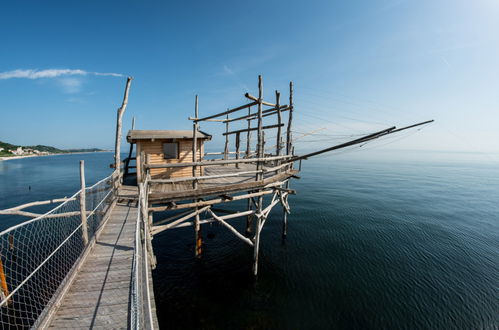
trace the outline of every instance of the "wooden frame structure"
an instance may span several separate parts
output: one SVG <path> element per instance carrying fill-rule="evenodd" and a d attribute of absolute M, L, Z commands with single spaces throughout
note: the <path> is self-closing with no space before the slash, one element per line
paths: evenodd
<path fill-rule="evenodd" d="M 253 273 L 257 275 L 260 239 L 261 232 L 273 207 L 280 203 L 284 209 L 283 226 L 283 237 L 286 233 L 287 215 L 290 211 L 288 196 L 295 193 L 289 186 L 289 180 L 297 177 L 298 171 L 293 168 L 292 140 L 293 84 L 290 83 L 289 105 L 281 105 L 279 92 L 275 91 L 275 103 L 263 100 L 263 80 L 259 75 L 258 96 L 244 95 L 249 101 L 245 104 L 219 113 L 203 117 L 199 117 L 199 103 L 196 95 L 194 117 L 189 118 L 192 122 L 192 161 L 163 164 L 152 163 L 146 154 L 137 154 L 138 172 L 143 173 L 139 183 L 140 188 L 145 190 L 143 205 L 151 226 L 151 237 L 170 229 L 193 226 L 195 235 L 195 256 L 199 258 L 202 254 L 202 242 L 201 225 L 218 221 L 242 241 L 253 248 Z M 225 125 L 225 143 L 223 152 L 207 153 L 199 152 L 199 138 L 205 135 L 199 129 L 200 122 L 217 122 Z M 159 169 L 175 170 L 180 168 L 190 168 L 193 176 L 158 178 L 151 174 Z M 246 199 L 247 210 L 236 212 L 220 210 L 219 205 Z M 277 130 L 275 149 L 270 152 L 265 151 L 265 134 L 267 130 Z M 239 217 L 246 217 L 246 233 L 239 233 L 228 220 Z M 155 212 L 181 210 L 177 214 L 152 223 L 152 216 Z M 234 141 L 236 151 L 229 151 L 230 140 Z M 273 196 L 268 204 L 264 206 L 264 199 L 266 195 Z M 264 120 L 274 119 L 276 123 L 264 126 Z M 230 129 L 239 122 L 244 124 L 244 128 Z M 252 141 L 252 132 L 256 132 L 256 139 Z M 203 156 L 220 157 L 222 158 L 207 159 Z M 289 114 L 287 120 L 282 117 L 285 112 Z M 233 116 L 237 111 L 245 114 Z M 241 150 L 245 141 L 246 150 Z M 284 129 L 286 133 L 284 139 L 282 135 Z"/>
<path fill-rule="evenodd" d="M 151 242 L 154 236 L 168 230 L 190 226 L 194 226 L 195 257 L 201 257 L 203 244 L 201 226 L 208 223 L 217 222 L 224 226 L 242 241 L 253 248 L 253 274 L 257 275 L 261 233 L 271 211 L 277 204 L 281 204 L 283 212 L 282 223 L 282 238 L 287 236 L 288 214 L 290 213 L 289 196 L 296 193 L 290 186 L 290 179 L 298 177 L 302 160 L 327 152 L 371 141 L 380 137 L 432 122 L 432 120 L 397 129 L 395 126 L 328 148 L 303 155 L 294 155 L 292 128 L 294 108 L 293 99 L 293 82 L 289 83 L 289 103 L 282 105 L 280 92 L 275 91 L 275 101 L 264 100 L 262 76 L 258 76 L 258 96 L 243 94 L 248 102 L 240 106 L 218 113 L 202 117 L 199 113 L 199 103 L 196 95 L 194 107 L 194 117 L 188 117 L 192 122 L 191 149 L 192 160 L 174 163 L 155 163 L 144 153 L 137 154 L 137 172 L 143 173 L 138 181 L 142 209 L 150 227 L 148 238 L 149 253 L 154 268 L 155 260 Z M 225 140 L 223 151 L 206 153 L 200 149 L 199 139 L 206 135 L 200 131 L 199 124 L 209 122 L 224 124 L 224 131 L 222 135 Z M 218 207 L 232 201 L 246 201 L 246 210 L 233 212 L 221 209 Z M 229 220 L 238 217 L 246 217 L 246 226 L 244 234 L 237 231 Z M 162 178 L 152 174 L 159 169 L 170 171 L 184 169 L 183 174 L 177 177 L 169 176 Z M 174 214 L 153 223 L 153 213 L 164 211 L 178 211 Z M 276 132 L 275 145 L 265 147 L 267 140 L 264 133 L 271 130 Z M 229 151 L 230 141 L 234 141 L 235 151 Z M 264 206 L 264 198 L 267 194 L 272 199 Z M 294 168 L 295 161 L 300 163 L 298 169 Z M 252 136 L 252 132 L 256 132 L 256 140 Z M 239 123 L 241 127 L 232 128 Z M 220 158 L 205 158 L 205 156 L 216 157 Z"/>

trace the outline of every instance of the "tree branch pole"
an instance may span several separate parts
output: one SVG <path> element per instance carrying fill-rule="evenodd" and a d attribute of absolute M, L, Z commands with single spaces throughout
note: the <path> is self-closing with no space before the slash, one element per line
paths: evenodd
<path fill-rule="evenodd" d="M 228 131 L 229 133 L 229 123 L 230 122 L 226 121 L 225 125 L 226 130 L 225 139 L 224 156 L 224 160 L 227 160 L 228 158 L 228 152 L 229 136 Z M 226 118 L 227 120 L 229 119 L 229 115 L 227 113 Z"/>
<path fill-rule="evenodd" d="M 254 256 L 253 273 L 255 277 L 258 272 L 259 245 L 260 241 L 261 223 L 261 216 L 263 200 L 263 196 L 258 196 L 258 203 L 256 211 L 256 220 L 254 242 Z M 263 142 L 262 115 L 263 89 L 263 83 L 261 75 L 259 75 L 259 82 L 258 86 L 259 90 L 258 101 L 258 158 L 262 158 L 263 153 L 264 149 L 263 146 L 264 140 Z M 261 180 L 263 177 L 263 173 L 257 173 L 257 180 Z M 262 162 L 257 162 L 257 170 L 260 170 L 262 167 Z"/>
<path fill-rule="evenodd" d="M 251 138 L 251 120 L 248 120 L 247 123 L 247 131 L 246 150 L 246 158 L 249 158 L 251 150 L 250 151 L 251 146 L 250 142 Z M 248 110 L 248 115 L 252 114 L 251 113 L 251 107 L 249 107 Z"/>
<path fill-rule="evenodd" d="M 262 132 L 263 132 L 262 113 L 263 90 L 263 84 L 262 77 L 260 74 L 258 78 L 259 79 L 258 86 L 259 90 L 258 105 L 258 133 L 257 152 L 258 158 L 262 158 L 262 153 L 263 149 L 262 147 L 263 143 L 263 139 Z M 259 160 L 257 163 L 257 170 L 261 170 L 262 164 Z M 256 177 L 256 181 L 261 180 L 262 175 L 259 173 L 257 173 Z"/>
<path fill-rule="evenodd" d="M 202 251 L 202 238 L 200 224 L 199 208 L 197 206 L 195 209 L 196 214 L 195 215 L 194 225 L 195 231 L 195 257 L 200 259 Z M 198 122 L 194 120 L 193 127 L 193 143 L 192 150 L 193 154 L 192 159 L 193 163 L 197 163 L 197 142 Z M 198 101 L 198 95 L 196 95 L 195 102 L 195 118 L 199 118 Z M 198 175 L 197 171 L 197 167 L 195 164 L 193 167 L 193 177 L 197 177 Z M 198 181 L 195 179 L 192 184 L 193 184 L 193 189 L 198 189 Z M 195 201 L 198 202 L 197 198 Z"/>
<path fill-rule="evenodd" d="M 280 93 L 277 91 L 275 91 L 276 99 L 277 116 L 278 122 L 277 134 L 276 147 L 276 156 L 280 156 L 281 146 L 281 123 L 282 117 L 281 119 L 280 100 Z"/>
<path fill-rule="evenodd" d="M 86 186 L 85 181 L 84 164 L 84 160 L 80 160 L 80 182 L 81 186 L 80 197 L 80 212 L 82 227 L 82 236 L 84 243 L 85 247 L 88 243 L 88 229 L 87 224 L 86 201 Z"/>
<path fill-rule="evenodd" d="M 289 98 L 289 106 L 290 110 L 289 111 L 289 115 L 287 129 L 286 151 L 287 156 L 288 154 L 289 156 L 292 150 L 292 135 L 291 130 L 292 126 L 293 112 L 294 111 L 293 106 L 293 82 L 290 82 L 289 89 L 290 87 Z"/>
<path fill-rule="evenodd" d="M 117 114 L 116 138 L 115 145 L 115 168 L 117 172 L 118 176 L 119 176 L 121 170 L 120 168 L 121 164 L 120 157 L 120 151 L 122 132 L 121 133 L 122 127 L 122 119 L 127 106 L 128 100 L 129 91 L 131 82 L 133 78 L 128 76 L 125 89 L 123 101 L 121 107 L 118 109 Z"/>

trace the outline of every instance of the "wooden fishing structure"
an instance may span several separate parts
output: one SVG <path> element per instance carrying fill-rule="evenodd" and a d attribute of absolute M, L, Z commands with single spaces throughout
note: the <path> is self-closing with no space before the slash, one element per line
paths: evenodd
<path fill-rule="evenodd" d="M 290 188 L 290 179 L 298 178 L 302 160 L 327 152 L 376 139 L 382 136 L 431 122 L 425 122 L 398 129 L 393 127 L 338 145 L 304 155 L 295 155 L 292 134 L 294 106 L 293 97 L 293 82 L 289 83 L 289 96 L 286 105 L 281 99 L 281 93 L 276 90 L 271 99 L 264 99 L 263 78 L 258 76 L 258 96 L 244 94 L 246 103 L 216 114 L 200 115 L 197 95 L 194 104 L 194 116 L 189 118 L 192 122 L 192 131 L 149 131 L 131 130 L 126 136 L 131 145 L 130 154 L 132 154 L 133 144 L 137 145 L 136 157 L 138 190 L 143 189 L 143 210 L 148 218 L 153 236 L 168 230 L 190 226 L 194 227 L 195 257 L 201 258 L 203 243 L 201 226 L 216 221 L 253 249 L 253 274 L 257 275 L 261 233 L 272 209 L 279 204 L 282 208 L 282 236 L 286 237 L 290 210 L 289 197 L 297 192 Z M 225 141 L 223 151 L 204 153 L 204 143 L 211 139 L 211 135 L 199 130 L 200 124 L 205 122 L 220 123 L 224 129 L 222 135 Z M 228 220 L 241 217 L 246 218 L 246 228 L 244 233 L 238 231 Z M 222 206 L 236 201 L 246 201 L 245 210 L 230 211 Z M 153 222 L 153 213 L 166 211 L 175 212 L 167 217 Z M 133 188 L 125 184 L 122 189 L 122 197 L 129 196 Z M 266 138 L 268 131 L 275 131 L 275 140 L 269 142 Z M 235 145 L 235 150 L 229 151 L 231 145 Z M 265 205 L 265 196 L 271 197 Z M 130 159 L 126 159 L 124 164 L 130 164 Z M 125 172 L 129 172 L 125 165 Z"/>
<path fill-rule="evenodd" d="M 293 114 L 295 110 L 293 95 L 293 83 L 289 83 L 289 97 L 285 105 L 278 90 L 272 96 L 272 101 L 264 100 L 263 79 L 258 77 L 258 96 L 244 94 L 245 104 L 218 113 L 201 116 L 196 95 L 191 130 L 135 130 L 134 121 L 126 139 L 130 143 L 129 156 L 121 161 L 122 120 L 127 106 L 132 77 L 127 79 L 123 101 L 117 113 L 114 171 L 111 175 L 88 187 L 85 182 L 84 162 L 80 163 L 80 190 L 70 197 L 29 203 L 0 211 L 0 215 L 18 215 L 32 218 L 0 232 L 0 328 L 89 328 L 98 327 L 109 328 L 154 329 L 157 325 L 151 272 L 156 263 L 152 241 L 158 234 L 178 228 L 193 227 L 194 257 L 201 258 L 203 250 L 202 225 L 218 222 L 253 250 L 253 274 L 257 276 L 261 233 L 273 208 L 279 204 L 282 208 L 282 236 L 286 238 L 290 209 L 289 196 L 297 193 L 290 186 L 290 179 L 298 179 L 302 160 L 328 152 L 368 142 L 378 138 L 432 122 L 427 121 L 400 128 L 392 127 L 340 144 L 302 155 L 295 154 L 293 136 Z M 224 149 L 219 152 L 205 152 L 205 144 L 212 139 L 211 135 L 200 130 L 200 124 L 209 122 L 223 124 Z M 26 209 L 54 203 L 59 205 L 45 213 L 37 213 Z M 245 218 L 245 229 L 242 233 L 236 229 L 231 219 Z M 234 212 L 223 207 L 238 202 L 243 208 Z M 168 211 L 167 217 L 153 221 L 153 214 Z M 271 130 L 275 132 L 275 137 L 268 137 Z"/>

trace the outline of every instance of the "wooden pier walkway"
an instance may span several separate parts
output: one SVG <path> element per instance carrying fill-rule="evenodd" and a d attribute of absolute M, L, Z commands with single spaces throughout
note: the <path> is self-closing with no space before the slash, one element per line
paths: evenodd
<path fill-rule="evenodd" d="M 137 217 L 137 208 L 134 202 L 132 205 L 122 204 L 117 204 L 111 214 L 109 219 L 91 251 L 87 257 L 59 307 L 51 321 L 50 328 L 59 328 L 86 329 L 92 328 L 113 329 L 125 329 L 129 327 L 129 302 L 134 251 L 134 239 Z"/>

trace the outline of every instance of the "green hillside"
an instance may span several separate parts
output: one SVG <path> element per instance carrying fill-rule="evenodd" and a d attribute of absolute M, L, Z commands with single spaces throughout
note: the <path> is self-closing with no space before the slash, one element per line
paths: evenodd
<path fill-rule="evenodd" d="M 7 151 L 10 150 L 14 150 L 19 147 L 37 150 L 42 152 L 55 153 L 59 154 L 62 153 L 86 152 L 94 152 L 105 151 L 97 148 L 83 149 L 61 149 L 50 146 L 41 145 L 25 146 L 15 145 L 8 143 L 0 141 L 0 148 L 2 148 L 5 150 L 0 151 L 0 156 L 8 156 L 13 154 Z"/>

